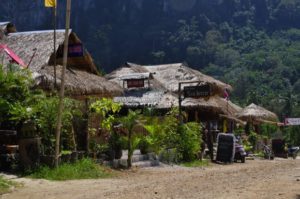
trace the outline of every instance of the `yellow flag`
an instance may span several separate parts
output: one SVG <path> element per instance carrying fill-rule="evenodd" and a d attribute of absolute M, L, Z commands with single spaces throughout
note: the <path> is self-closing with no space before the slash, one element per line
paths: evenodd
<path fill-rule="evenodd" d="M 45 0 L 45 7 L 56 7 L 56 0 Z"/>

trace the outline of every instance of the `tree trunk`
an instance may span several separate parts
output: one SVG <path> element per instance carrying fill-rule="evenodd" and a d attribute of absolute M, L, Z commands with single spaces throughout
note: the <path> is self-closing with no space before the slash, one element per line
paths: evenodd
<path fill-rule="evenodd" d="M 64 92 L 65 76 L 65 72 L 67 64 L 68 49 L 69 37 L 70 17 L 71 7 L 71 0 L 67 0 L 67 4 L 66 21 L 65 40 L 64 43 L 63 64 L 61 75 L 61 86 L 59 96 L 59 104 L 57 120 L 56 135 L 55 154 L 55 167 L 58 167 L 60 152 L 60 141 L 62 122 L 62 114 L 64 107 Z"/>
<path fill-rule="evenodd" d="M 131 136 L 132 138 L 131 132 L 128 132 L 128 155 L 127 164 L 128 168 L 131 168 L 132 166 L 132 142 L 131 138 L 132 140 Z"/>

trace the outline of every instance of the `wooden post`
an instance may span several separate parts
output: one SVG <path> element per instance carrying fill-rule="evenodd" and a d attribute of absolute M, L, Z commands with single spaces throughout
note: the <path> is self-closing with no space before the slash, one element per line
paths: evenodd
<path fill-rule="evenodd" d="M 181 96 L 181 83 L 179 83 L 178 86 L 178 94 L 179 98 L 178 96 L 179 108 L 179 121 L 181 125 L 183 123 L 182 116 L 182 110 L 180 109 L 182 109 L 181 105 L 182 101 Z"/>
<path fill-rule="evenodd" d="M 85 149 L 87 154 L 89 154 L 89 142 L 90 138 L 89 131 L 89 101 L 87 97 L 85 100 L 85 111 L 84 118 L 86 123 L 85 123 L 86 125 L 85 130 L 86 134 L 85 138 L 86 140 L 86 144 Z"/>
<path fill-rule="evenodd" d="M 195 110 L 195 120 L 198 124 L 199 120 L 199 117 L 198 110 Z"/>
<path fill-rule="evenodd" d="M 57 12 L 57 1 L 55 5 L 53 8 L 53 24 L 54 28 L 53 37 L 54 43 L 53 41 L 54 48 L 53 52 L 54 56 L 54 87 L 56 90 L 57 85 L 56 70 L 57 61 L 56 58 L 56 28 L 57 24 L 56 26 Z"/>
<path fill-rule="evenodd" d="M 67 64 L 68 53 L 69 33 L 70 24 L 71 4 L 71 0 L 67 0 L 67 4 L 66 21 L 66 26 L 65 35 L 64 48 L 63 61 L 63 65 L 61 75 L 61 86 L 59 96 L 59 103 L 57 121 L 56 136 L 55 155 L 55 167 L 58 167 L 60 152 L 60 140 L 62 121 L 62 114 L 64 107 L 64 92 L 65 76 L 65 72 Z"/>

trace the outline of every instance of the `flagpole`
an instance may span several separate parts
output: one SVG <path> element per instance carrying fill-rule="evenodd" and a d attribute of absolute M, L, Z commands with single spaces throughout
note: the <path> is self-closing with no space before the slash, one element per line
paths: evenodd
<path fill-rule="evenodd" d="M 54 28 L 53 37 L 54 43 L 53 41 L 54 49 L 54 88 L 58 87 L 57 86 L 56 70 L 57 61 L 56 58 L 56 29 L 57 23 L 56 25 L 57 21 L 57 2 L 56 2 L 54 7 L 53 8 L 53 24 Z"/>
<path fill-rule="evenodd" d="M 65 74 L 65 72 L 67 64 L 68 53 L 69 35 L 70 24 L 71 4 L 71 0 L 67 0 L 66 21 L 65 37 L 64 44 L 63 61 L 63 65 L 61 75 L 61 86 L 59 94 L 59 100 L 58 115 L 57 119 L 56 136 L 55 155 L 55 167 L 58 167 L 60 152 L 60 139 L 62 123 L 62 114 L 64 107 L 64 102 L 63 104 L 64 96 Z"/>

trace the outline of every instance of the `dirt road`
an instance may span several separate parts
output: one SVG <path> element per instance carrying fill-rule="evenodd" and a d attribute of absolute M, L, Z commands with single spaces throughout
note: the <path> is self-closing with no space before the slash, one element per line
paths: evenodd
<path fill-rule="evenodd" d="M 92 199 L 99 199 L 103 198 L 108 199 L 151 199 L 155 198 L 172 199 L 179 199 L 183 198 L 192 199 L 208 198 L 219 199 L 223 198 L 236 199 L 300 199 L 300 160 L 293 160 L 275 159 L 274 161 L 264 160 L 249 160 L 245 164 L 239 163 L 228 165 L 214 165 L 208 168 L 185 168 L 177 166 L 141 169 L 135 169 L 122 173 L 120 177 L 112 179 L 86 180 L 61 182 L 51 182 L 43 180 L 15 179 L 24 183 L 24 187 L 16 190 L 11 193 L 0 196 L 0 198 L 11 199 L 79 199 L 85 198 Z"/>

